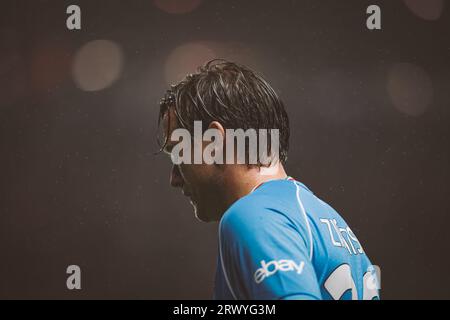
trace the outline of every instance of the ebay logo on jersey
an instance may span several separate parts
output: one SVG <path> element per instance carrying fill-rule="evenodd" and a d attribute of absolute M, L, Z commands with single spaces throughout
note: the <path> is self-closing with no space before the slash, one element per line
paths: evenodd
<path fill-rule="evenodd" d="M 266 263 L 263 259 L 261 262 L 261 267 L 256 271 L 254 275 L 254 279 L 257 284 L 261 283 L 265 279 L 273 275 L 279 271 L 284 272 L 294 271 L 298 274 L 302 273 L 305 264 L 303 261 L 298 264 L 291 260 L 281 260 L 275 261 L 277 260 L 270 261 Z"/>

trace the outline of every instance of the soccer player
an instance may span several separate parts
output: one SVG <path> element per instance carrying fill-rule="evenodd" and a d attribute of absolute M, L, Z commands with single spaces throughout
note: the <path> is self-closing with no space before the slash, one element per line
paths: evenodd
<path fill-rule="evenodd" d="M 172 186 L 182 189 L 183 194 L 190 198 L 197 218 L 205 222 L 220 221 L 218 234 L 219 242 L 214 299 L 379 299 L 378 279 L 370 262 L 358 239 L 340 215 L 330 206 L 316 196 L 303 184 L 287 175 L 284 168 L 287 157 L 289 137 L 289 120 L 283 104 L 273 89 L 262 77 L 246 67 L 223 60 L 213 60 L 198 69 L 197 73 L 189 75 L 182 81 L 168 90 L 160 104 L 159 122 L 163 131 L 161 149 L 171 156 L 181 139 L 173 139 L 174 130 L 182 128 L 193 134 L 195 121 L 201 121 L 204 130 L 215 129 L 225 144 L 227 129 L 278 129 L 279 153 L 268 166 L 259 160 L 256 164 L 244 163 L 181 163 L 173 165 L 170 180 Z M 212 141 L 201 141 L 201 147 L 204 151 Z M 229 152 L 224 148 L 213 152 Z"/>

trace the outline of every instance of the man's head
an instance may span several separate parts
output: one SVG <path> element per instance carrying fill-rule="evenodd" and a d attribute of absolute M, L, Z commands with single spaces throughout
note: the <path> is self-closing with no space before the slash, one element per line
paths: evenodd
<path fill-rule="evenodd" d="M 244 66 L 222 60 L 213 60 L 199 68 L 197 73 L 189 75 L 179 83 L 171 87 L 161 101 L 160 108 L 159 124 L 163 131 L 161 144 L 161 149 L 170 154 L 179 141 L 171 139 L 174 129 L 184 128 L 194 136 L 194 121 L 201 121 L 203 131 L 209 128 L 215 129 L 221 134 L 220 139 L 226 140 L 225 131 L 229 129 L 255 129 L 257 133 L 259 129 L 279 129 L 279 160 L 283 165 L 287 159 L 289 132 L 289 121 L 282 102 L 272 88 L 263 78 Z M 233 177 L 239 177 L 235 172 L 263 166 L 258 158 L 258 163 L 254 165 L 212 164 L 181 164 L 173 165 L 171 176 L 171 185 L 182 189 L 184 194 L 190 198 L 195 210 L 196 216 L 203 221 L 214 221 L 219 220 L 224 208 L 220 204 L 224 202 L 226 181 Z M 193 141 L 192 145 L 204 150 L 209 143 Z M 215 151 L 226 153 L 225 149 Z M 270 132 L 267 137 L 270 141 Z M 250 159 L 247 153 L 246 160 Z"/>

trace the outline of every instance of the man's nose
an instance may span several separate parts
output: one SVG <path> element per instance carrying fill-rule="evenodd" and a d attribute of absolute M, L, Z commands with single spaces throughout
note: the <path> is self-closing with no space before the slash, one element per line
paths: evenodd
<path fill-rule="evenodd" d="M 172 168 L 170 179 L 170 182 L 171 186 L 176 188 L 179 187 L 183 187 L 183 180 L 179 170 L 179 168 L 177 165 L 173 165 Z"/>

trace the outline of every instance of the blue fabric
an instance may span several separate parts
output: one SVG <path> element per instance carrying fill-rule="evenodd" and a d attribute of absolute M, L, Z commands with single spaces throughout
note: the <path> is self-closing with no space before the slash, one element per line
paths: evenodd
<path fill-rule="evenodd" d="M 214 295 L 214 299 L 378 299 L 377 280 L 374 270 L 359 241 L 343 219 L 333 208 L 318 198 L 302 183 L 287 179 L 266 182 L 248 195 L 240 199 L 227 210 L 220 221 L 219 230 L 219 250 Z"/>

